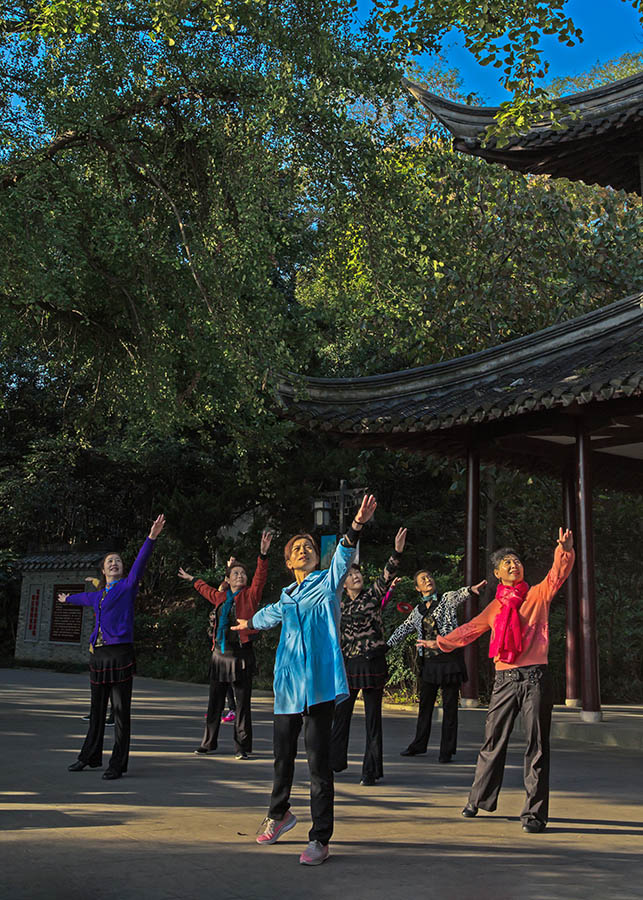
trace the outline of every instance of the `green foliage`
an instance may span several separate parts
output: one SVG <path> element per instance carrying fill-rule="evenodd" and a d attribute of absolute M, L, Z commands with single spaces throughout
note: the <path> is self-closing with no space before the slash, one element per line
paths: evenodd
<path fill-rule="evenodd" d="M 278 557 L 288 533 L 310 528 L 310 499 L 346 478 L 375 488 L 381 505 L 364 541 L 370 565 L 383 565 L 399 524 L 410 526 L 405 574 L 428 564 L 448 588 L 461 581 L 463 514 L 461 465 L 381 451 L 356 452 L 296 431 L 280 418 L 273 391 L 280 372 L 291 370 L 320 375 L 363 375 L 438 361 L 493 345 L 614 300 L 641 285 L 641 205 L 615 192 L 513 175 L 451 152 L 435 123 L 425 121 L 398 84 L 409 60 L 406 21 L 391 19 L 393 41 L 380 35 L 375 19 L 355 31 L 352 4 L 289 1 L 277 7 L 255 3 L 75 3 L 65 0 L 5 11 L 0 89 L 6 114 L 0 127 L 0 207 L 5 251 L 0 259 L 0 542 L 7 552 L 0 592 L 3 634 L 10 646 L 17 613 L 17 581 L 9 563 L 28 549 L 46 543 L 108 545 L 132 558 L 154 515 L 163 509 L 170 523 L 148 568 L 137 626 L 141 671 L 197 679 L 207 674 L 206 610 L 190 603 L 176 576 L 178 565 L 213 575 L 231 549 L 253 562 L 261 525 L 269 520 L 278 533 L 265 600 L 273 601 L 288 577 Z M 516 543 L 543 573 L 559 520 L 554 484 L 498 471 L 497 541 Z M 615 692 L 625 689 L 616 661 L 623 657 L 629 685 L 641 684 L 634 663 L 641 631 L 630 575 L 613 584 L 610 561 L 599 556 L 602 621 L 614 644 L 601 666 Z M 407 645 L 391 657 L 391 686 L 412 694 L 414 649 Z M 463 4 L 414 6 L 425 25 L 434 15 L 436 44 Z M 249 509 L 258 514 L 248 537 L 232 543 L 218 532 Z M 258 642 L 260 684 L 269 685 L 277 631 Z M 435 68 L 424 80 L 451 97 L 460 97 L 457 74 Z M 532 3 L 497 4 L 498 28 L 513 26 Z M 604 546 L 612 546 L 610 519 L 621 498 L 605 501 Z M 466 27 L 479 53 L 482 10 Z M 620 654 L 623 629 L 633 636 L 632 652 Z M 566 27 L 560 4 L 552 7 L 562 35 Z M 393 605 L 386 615 L 391 630 L 401 617 Z M 634 537 L 617 552 L 633 555 Z M 397 596 L 415 595 L 407 582 Z"/>

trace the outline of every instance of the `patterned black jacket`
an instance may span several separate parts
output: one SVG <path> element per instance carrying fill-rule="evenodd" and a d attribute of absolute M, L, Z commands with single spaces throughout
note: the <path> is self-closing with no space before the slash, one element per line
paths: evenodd
<path fill-rule="evenodd" d="M 463 587 L 457 590 L 445 592 L 432 613 L 439 633 L 443 637 L 458 627 L 457 609 L 470 595 L 469 587 Z M 426 603 L 422 600 L 409 615 L 390 636 L 387 643 L 390 648 L 399 643 L 415 630 L 418 639 L 423 639 L 423 621 L 426 610 Z M 419 647 L 417 652 L 420 656 L 424 655 L 424 648 Z"/>
<path fill-rule="evenodd" d="M 382 573 L 368 589 L 364 589 L 352 600 L 345 591 L 341 601 L 341 614 L 340 635 L 342 651 L 345 658 L 351 658 L 361 656 L 370 657 L 386 651 L 386 644 L 383 633 L 382 616 L 382 600 L 395 576 L 400 560 L 399 556 L 395 551 L 389 559 Z"/>

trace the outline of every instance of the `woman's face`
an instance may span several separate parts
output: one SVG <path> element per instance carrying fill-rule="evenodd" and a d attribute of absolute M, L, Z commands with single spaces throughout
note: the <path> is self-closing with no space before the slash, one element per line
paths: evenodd
<path fill-rule="evenodd" d="M 524 568 L 522 563 L 518 557 L 513 554 L 509 554 L 500 561 L 494 571 L 495 577 L 504 585 L 511 586 L 524 580 Z"/>
<path fill-rule="evenodd" d="M 115 553 L 107 556 L 103 562 L 102 572 L 107 582 L 114 581 L 122 578 L 124 570 L 123 561 L 119 554 Z"/>
<path fill-rule="evenodd" d="M 313 571 L 318 567 L 319 559 L 315 546 L 306 538 L 303 537 L 296 540 L 291 549 L 290 556 L 287 561 L 287 567 L 293 571 L 299 570 L 308 573 Z"/>
<path fill-rule="evenodd" d="M 232 591 L 235 592 L 246 586 L 248 580 L 246 570 L 241 566 L 233 566 L 227 578 L 228 583 Z"/>
<path fill-rule="evenodd" d="M 360 570 L 356 568 L 350 568 L 345 580 L 345 587 L 350 590 L 356 592 L 361 591 L 364 585 L 364 579 Z"/>
<path fill-rule="evenodd" d="M 432 594 L 435 590 L 435 581 L 429 572 L 424 571 L 417 574 L 415 584 L 416 590 L 424 596 Z"/>

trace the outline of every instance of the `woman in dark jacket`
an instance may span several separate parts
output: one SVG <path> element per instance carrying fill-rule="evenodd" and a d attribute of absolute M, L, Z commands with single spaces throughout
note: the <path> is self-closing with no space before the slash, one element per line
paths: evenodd
<path fill-rule="evenodd" d="M 359 566 L 354 563 L 349 569 L 344 586 L 344 592 L 341 603 L 341 645 L 345 663 L 350 697 L 335 708 L 331 742 L 331 764 L 334 771 L 339 773 L 348 767 L 347 754 L 351 721 L 356 698 L 361 689 L 365 707 L 366 744 L 360 784 L 371 787 L 383 776 L 382 753 L 382 696 L 388 676 L 385 653 L 387 648 L 383 634 L 382 617 L 382 601 L 394 579 L 405 544 L 407 530 L 401 527 L 395 538 L 394 550 L 382 573 L 368 589 L 364 590 L 364 579 Z"/>

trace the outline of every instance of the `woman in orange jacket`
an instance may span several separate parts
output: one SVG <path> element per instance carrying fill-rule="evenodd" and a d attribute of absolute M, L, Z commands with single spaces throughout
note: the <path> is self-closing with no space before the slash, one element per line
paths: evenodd
<path fill-rule="evenodd" d="M 491 628 L 490 656 L 494 659 L 496 675 L 485 724 L 485 740 L 479 753 L 473 784 L 462 815 L 468 818 L 476 816 L 479 808 L 490 812 L 495 810 L 502 783 L 508 742 L 517 714 L 521 712 L 527 740 L 524 769 L 526 800 L 521 815 L 523 830 L 530 833 L 545 831 L 548 817 L 550 748 L 549 743 L 553 698 L 552 686 L 547 664 L 549 643 L 548 620 L 551 601 L 571 572 L 574 556 L 572 532 L 561 528 L 552 567 L 543 582 L 531 587 L 525 582 L 523 565 L 516 553 L 508 548 L 496 551 L 491 558 L 498 584 L 495 598 L 480 614 L 448 634 L 433 641 L 417 641 L 420 646 L 449 652 L 472 642 Z"/>

